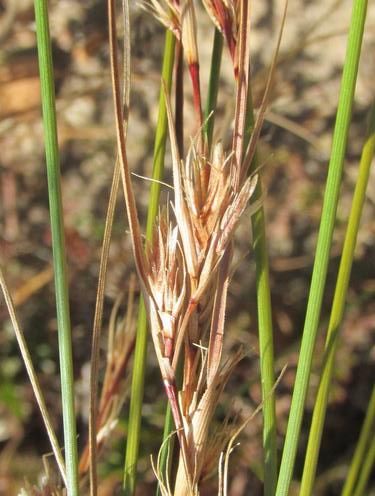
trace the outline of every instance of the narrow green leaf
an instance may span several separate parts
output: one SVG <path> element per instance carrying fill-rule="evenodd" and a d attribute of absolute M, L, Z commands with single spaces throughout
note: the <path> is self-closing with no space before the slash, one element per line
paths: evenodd
<path fill-rule="evenodd" d="M 364 486 L 367 482 L 369 471 L 371 471 L 371 467 L 374 463 L 374 459 L 371 460 L 371 456 L 368 451 L 369 445 L 370 442 L 370 450 L 374 451 L 375 425 L 375 387 L 373 387 L 364 422 L 361 431 L 346 481 L 342 492 L 342 496 L 350 496 L 354 494 L 354 490 L 356 490 L 356 496 L 359 490 L 364 490 Z M 368 463 L 370 465 L 363 466 Z"/>
<path fill-rule="evenodd" d="M 38 51 L 45 143 L 51 224 L 57 315 L 59 346 L 62 402 L 64 431 L 64 442 L 67 478 L 67 488 L 69 496 L 75 496 L 79 494 L 78 485 L 78 462 L 74 400 L 74 382 L 71 331 L 66 265 L 64 233 L 60 179 L 59 151 L 58 146 L 55 99 L 53 69 L 48 17 L 47 0 L 34 0 Z"/>
<path fill-rule="evenodd" d="M 143 300 L 141 300 L 139 308 L 132 380 L 130 406 L 123 485 L 125 495 L 129 496 L 134 494 L 136 485 L 136 477 L 139 449 L 145 372 L 147 343 L 147 317 Z M 150 193 L 150 199 L 147 220 L 146 239 L 151 239 L 154 222 L 158 212 L 160 189 L 161 185 L 158 181 L 163 179 L 165 150 L 167 134 L 167 120 L 164 91 L 161 87 L 159 101 L 159 110 L 154 149 L 153 177 L 156 181 L 152 182 Z M 162 76 L 169 91 L 171 87 L 174 61 L 175 38 L 171 32 L 167 31 L 165 41 Z"/>
<path fill-rule="evenodd" d="M 262 203 L 259 208 L 252 216 L 252 228 L 253 246 L 256 268 L 257 301 L 260 357 L 260 366 L 263 408 L 263 446 L 264 492 L 265 496 L 274 496 L 277 479 L 277 425 L 275 403 L 275 382 L 272 310 L 266 230 L 265 212 Z M 251 160 L 249 172 L 254 174 L 259 168 L 256 145 L 260 135 L 260 131 L 269 99 L 270 91 L 273 81 L 283 32 L 286 18 L 288 2 L 286 0 L 282 19 L 261 105 L 259 111 L 257 121 L 255 121 L 250 80 L 247 90 L 246 115 L 244 139 L 244 149 L 248 149 L 246 161 Z M 260 176 L 254 195 L 254 202 L 261 201 L 262 195 L 262 185 Z"/>
<path fill-rule="evenodd" d="M 346 149 L 360 55 L 367 7 L 367 0 L 354 0 L 345 61 L 343 72 L 329 167 L 314 265 L 299 359 L 288 424 L 276 492 L 276 496 L 287 496 L 292 479 L 305 403 L 309 382 L 312 359 L 318 327 L 327 271 L 341 181 L 345 153 Z"/>
<path fill-rule="evenodd" d="M 326 340 L 324 364 L 313 414 L 308 443 L 302 480 L 301 493 L 307 496 L 312 494 L 316 471 L 329 394 L 333 373 L 340 326 L 342 321 L 353 260 L 357 236 L 370 173 L 370 169 L 375 149 L 375 105 L 371 113 L 369 135 L 364 145 L 360 163 L 358 179 L 356 185 L 343 248 L 334 296 Z"/>
<path fill-rule="evenodd" d="M 270 286 L 268 253 L 265 222 L 265 213 L 262 205 L 251 217 L 253 246 L 256 269 L 257 302 L 261 384 L 262 388 L 263 410 L 263 450 L 264 492 L 265 496 L 272 496 L 275 491 L 277 479 L 277 445 L 276 440 L 277 428 L 274 387 L 275 381 L 274 356 L 272 315 L 271 293 Z M 247 132 L 250 133 L 253 126 L 254 120 L 251 95 L 249 94 Z M 261 181 L 258 182 L 254 195 L 254 201 L 261 199 L 262 195 Z M 250 169 L 254 171 L 258 169 L 258 160 L 256 152 Z"/>
<path fill-rule="evenodd" d="M 264 492 L 265 496 L 270 496 L 274 494 L 277 478 L 276 412 L 275 409 L 275 396 L 273 389 L 275 381 L 274 358 L 273 335 L 268 255 L 265 226 L 265 216 L 264 209 L 260 208 L 252 217 L 253 246 L 256 265 L 256 275 L 257 293 L 259 340 L 260 364 L 262 391 L 262 397 L 264 402 L 263 411 L 263 433 L 264 465 Z M 255 194 L 261 198 L 261 188 L 260 183 Z"/>
<path fill-rule="evenodd" d="M 373 468 L 375 463 L 375 444 L 373 441 L 369 448 L 369 450 L 363 462 L 362 468 L 360 472 L 356 488 L 353 496 L 363 496 L 366 494 L 365 491 Z M 374 432 L 372 432 L 372 439 L 374 439 Z"/>

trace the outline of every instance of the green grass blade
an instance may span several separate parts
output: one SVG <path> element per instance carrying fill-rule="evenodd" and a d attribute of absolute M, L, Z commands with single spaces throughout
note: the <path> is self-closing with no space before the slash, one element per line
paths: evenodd
<path fill-rule="evenodd" d="M 367 8 L 367 0 L 354 0 L 345 61 L 343 72 L 329 167 L 314 265 L 299 359 L 287 430 L 276 493 L 277 496 L 287 496 L 292 478 L 304 409 L 305 400 L 308 388 L 312 359 L 317 332 L 325 284 L 340 187 L 353 101 Z"/>
<path fill-rule="evenodd" d="M 264 209 L 262 204 L 252 217 L 252 227 L 253 247 L 256 266 L 256 281 L 259 336 L 261 381 L 263 409 L 263 446 L 264 492 L 266 496 L 273 496 L 275 492 L 277 477 L 276 417 L 274 388 L 275 383 L 271 293 L 269 277 L 269 268 Z M 244 138 L 244 149 L 250 148 L 248 157 L 251 161 L 249 173 L 255 173 L 259 167 L 256 148 L 256 144 L 259 136 L 270 94 L 270 90 L 274 79 L 274 75 L 287 13 L 287 2 L 286 0 L 277 41 L 267 79 L 262 101 L 256 123 L 254 116 L 250 76 L 246 103 L 247 111 Z M 262 193 L 261 177 L 260 176 L 254 195 L 254 202 L 261 201 Z"/>
<path fill-rule="evenodd" d="M 275 394 L 273 390 L 275 382 L 274 359 L 273 333 L 271 307 L 271 301 L 267 244 L 265 226 L 265 214 L 262 206 L 252 217 L 253 247 L 256 266 L 256 277 L 258 316 L 259 337 L 260 367 L 262 388 L 263 408 L 263 433 L 264 465 L 264 492 L 265 496 L 270 496 L 274 494 L 277 480 L 277 460 L 276 427 Z M 256 197 L 260 198 L 262 194 L 260 182 L 255 193 Z"/>
<path fill-rule="evenodd" d="M 275 403 L 275 383 L 273 333 L 271 296 L 269 274 L 269 267 L 264 208 L 261 203 L 260 208 L 252 215 L 252 238 L 256 270 L 257 304 L 259 335 L 260 361 L 260 368 L 263 410 L 263 456 L 264 490 L 265 496 L 274 496 L 277 482 L 277 445 L 276 441 L 277 427 Z M 247 110 L 244 138 L 244 148 L 255 146 L 259 136 L 274 77 L 287 10 L 287 2 L 286 2 L 274 52 L 257 121 L 255 123 L 250 78 L 247 90 L 247 100 L 246 104 Z M 249 172 L 254 174 L 259 168 L 257 153 L 255 148 Z M 260 176 L 254 195 L 254 202 L 261 201 L 262 195 L 261 177 Z"/>
<path fill-rule="evenodd" d="M 62 402 L 64 433 L 64 442 L 67 478 L 67 488 L 69 496 L 78 495 L 78 464 L 74 398 L 74 381 L 71 332 L 66 264 L 63 219 L 60 180 L 60 171 L 56 116 L 53 70 L 48 18 L 48 9 L 46 0 L 34 0 L 35 10 L 38 52 L 44 129 L 50 211 L 56 298 L 59 346 Z"/>
<path fill-rule="evenodd" d="M 160 181 L 164 174 L 164 162 L 167 132 L 167 117 L 165 99 L 163 87 L 161 87 L 160 92 L 158 109 L 159 109 L 155 140 L 153 164 L 153 179 Z M 175 37 L 170 31 L 166 31 L 162 71 L 162 78 L 167 88 L 170 92 L 172 81 L 174 63 L 175 43 Z M 150 194 L 150 199 L 147 219 L 146 236 L 147 241 L 151 239 L 155 220 L 158 213 L 161 184 L 155 181 L 151 183 Z"/>
<path fill-rule="evenodd" d="M 134 360 L 131 393 L 128 432 L 125 461 L 123 486 L 125 495 L 133 495 L 136 487 L 136 475 L 140 438 L 142 404 L 143 400 L 147 342 L 147 317 L 144 302 L 140 301 L 137 325 L 137 333 Z M 153 178 L 159 181 L 163 178 L 165 149 L 167 134 L 167 118 L 164 93 L 163 87 L 161 88 L 159 100 L 159 112 L 154 147 Z M 171 87 L 174 61 L 175 38 L 173 34 L 167 30 L 165 41 L 162 76 L 169 91 Z M 158 213 L 160 190 L 160 182 L 152 182 L 150 193 L 150 199 L 147 220 L 146 239 L 151 239 L 154 221 Z"/>
<path fill-rule="evenodd" d="M 324 423 L 335 360 L 335 354 L 337 347 L 339 327 L 342 320 L 353 260 L 356 241 L 369 177 L 370 169 L 375 149 L 375 105 L 371 113 L 369 135 L 364 145 L 359 168 L 359 173 L 348 223 L 335 291 L 329 324 L 327 334 L 323 370 L 314 409 L 308 443 L 302 480 L 301 493 L 307 496 L 312 494 Z"/>
<path fill-rule="evenodd" d="M 365 418 L 358 441 L 349 471 L 342 493 L 342 496 L 352 496 L 357 483 L 357 491 L 358 487 L 357 481 L 359 480 L 361 469 L 364 470 L 364 459 L 369 460 L 368 445 L 369 441 L 372 445 L 373 450 L 375 443 L 373 442 L 375 434 L 375 387 L 373 387 Z M 367 469 L 362 477 L 365 478 Z"/>
<path fill-rule="evenodd" d="M 357 485 L 353 496 L 364 496 L 365 492 L 375 461 L 375 442 L 371 442 L 373 443 L 369 446 L 369 451 L 367 452 L 366 457 L 363 462 L 362 468 L 359 476 Z M 374 441 L 374 432 L 372 432 L 372 438 Z"/>
<path fill-rule="evenodd" d="M 277 467 L 276 418 L 274 386 L 275 382 L 272 313 L 271 293 L 270 288 L 268 253 L 267 245 L 264 209 L 262 205 L 253 215 L 251 219 L 253 246 L 256 269 L 257 307 L 258 316 L 259 338 L 260 367 L 262 391 L 263 410 L 263 448 L 264 492 L 265 496 L 272 496 L 275 491 L 277 479 Z M 254 117 L 251 94 L 249 95 L 248 112 L 246 131 L 249 136 L 254 124 Z M 262 197 L 261 181 L 259 181 L 254 196 L 256 202 Z M 257 153 L 255 153 L 251 168 L 252 172 L 258 169 Z"/>

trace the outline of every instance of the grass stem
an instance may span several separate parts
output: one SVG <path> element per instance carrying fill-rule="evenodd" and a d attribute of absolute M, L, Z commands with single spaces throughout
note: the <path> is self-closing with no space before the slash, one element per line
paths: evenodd
<path fill-rule="evenodd" d="M 342 492 L 342 496 L 350 496 L 354 494 L 354 490 L 356 490 L 356 496 L 357 496 L 358 486 L 363 487 L 363 479 L 365 479 L 367 468 L 365 470 L 364 464 L 371 458 L 368 451 L 369 443 L 372 445 L 372 452 L 375 444 L 373 441 L 375 434 L 375 387 L 373 387 L 371 396 L 359 438 L 344 487 Z M 359 483 L 360 477 L 362 477 L 361 483 Z M 373 459 L 372 464 L 375 463 Z"/>
<path fill-rule="evenodd" d="M 309 381 L 313 354 L 318 327 L 327 271 L 340 188 L 353 102 L 367 8 L 367 0 L 354 0 L 341 86 L 327 180 L 313 271 L 300 352 L 288 423 L 276 492 L 277 496 L 288 496 L 293 473 Z"/>
<path fill-rule="evenodd" d="M 253 247 L 256 266 L 256 276 L 260 358 L 261 379 L 263 404 L 263 428 L 264 470 L 264 492 L 265 496 L 270 496 L 274 494 L 277 480 L 277 460 L 276 427 L 275 396 L 273 389 L 275 382 L 274 359 L 273 333 L 272 320 L 269 269 L 266 234 L 265 229 L 265 213 L 262 206 L 252 217 Z M 261 197 L 261 186 L 259 182 L 254 198 Z"/>
<path fill-rule="evenodd" d="M 332 377 L 334 369 L 335 355 L 338 343 L 339 329 L 343 316 L 347 292 L 353 260 L 356 241 L 369 177 L 370 169 L 375 149 L 375 105 L 371 113 L 369 134 L 364 146 L 359 168 L 359 173 L 348 223 L 332 307 L 326 340 L 324 364 L 313 414 L 308 443 L 302 480 L 301 493 L 307 496 L 312 494 L 323 429 Z"/>
<path fill-rule="evenodd" d="M 366 494 L 365 492 L 375 461 L 375 443 L 372 442 L 366 455 L 366 457 L 363 461 L 363 464 L 359 476 L 355 491 L 352 496 L 363 496 Z M 374 439 L 374 432 L 372 432 L 372 439 Z"/>
<path fill-rule="evenodd" d="M 271 294 L 270 287 L 268 252 L 267 245 L 264 207 L 262 206 L 254 213 L 251 220 L 254 256 L 256 267 L 257 306 L 258 316 L 260 363 L 263 409 L 263 438 L 264 492 L 265 496 L 272 496 L 275 491 L 277 479 L 277 465 L 276 420 L 274 385 L 275 384 L 274 355 Z M 246 133 L 249 137 L 254 124 L 254 116 L 251 93 L 249 91 L 248 102 L 248 111 L 246 129 Z M 259 179 L 254 196 L 255 202 L 262 197 L 261 181 Z M 259 165 L 256 152 L 252 162 L 251 171 L 257 170 Z"/>
<path fill-rule="evenodd" d="M 64 443 L 67 477 L 67 486 L 68 496 L 75 496 L 79 494 L 78 485 L 78 460 L 74 401 L 74 382 L 70 317 L 66 262 L 60 175 L 59 151 L 58 147 L 56 113 L 54 84 L 52 55 L 48 16 L 47 0 L 34 0 L 35 9 L 37 40 L 41 90 L 47 171 L 53 254 L 59 347 L 62 403 L 64 432 Z"/>

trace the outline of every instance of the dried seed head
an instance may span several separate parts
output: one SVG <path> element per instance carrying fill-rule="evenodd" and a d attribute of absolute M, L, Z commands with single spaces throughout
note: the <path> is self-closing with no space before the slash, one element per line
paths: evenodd
<path fill-rule="evenodd" d="M 245 182 L 240 191 L 240 192 L 234 194 L 231 202 L 221 220 L 220 227 L 222 234 L 218 242 L 216 250 L 218 254 L 223 253 L 227 246 L 229 238 L 231 237 L 238 222 L 249 201 L 255 190 L 258 178 L 257 175 L 248 178 Z"/>
<path fill-rule="evenodd" d="M 241 349 L 229 360 L 228 360 L 220 370 L 216 372 L 212 382 L 208 385 L 200 396 L 196 395 L 189 410 L 189 414 L 184 417 L 184 426 L 188 445 L 187 447 L 190 458 L 191 464 L 194 468 L 194 473 L 193 484 L 198 484 L 205 466 L 209 462 L 210 466 L 216 462 L 212 459 L 213 453 L 211 449 L 212 446 L 208 443 L 209 428 L 222 391 L 226 384 L 234 368 L 243 357 L 243 352 Z M 180 462 L 177 474 L 175 494 L 184 495 L 188 494 L 184 477 L 184 467 Z M 218 458 L 220 453 L 215 453 Z"/>
<path fill-rule="evenodd" d="M 184 55 L 189 69 L 193 90 L 194 107 L 197 115 L 198 126 L 201 128 L 203 119 L 202 112 L 199 69 L 199 58 L 197 44 L 197 30 L 196 15 L 193 0 L 158 0 L 147 0 L 142 3 L 143 7 L 151 12 L 165 27 L 173 32 L 176 37 L 182 44 L 184 51 Z"/>
<path fill-rule="evenodd" d="M 226 156 L 223 151 L 222 145 L 219 141 L 213 148 L 211 162 L 198 150 L 193 142 L 185 161 L 175 165 L 174 170 L 175 180 L 175 194 L 179 195 L 175 200 L 175 207 L 177 220 L 180 232 L 188 231 L 190 233 L 182 236 L 182 242 L 185 259 L 192 250 L 196 254 L 194 260 L 194 273 L 192 273 L 188 263 L 188 270 L 190 277 L 194 279 L 199 296 L 205 290 L 234 232 L 236 226 L 255 188 L 257 178 L 247 179 L 240 191 L 236 191 L 233 179 L 236 168 L 235 162 L 230 155 Z M 201 172 L 208 168 L 210 173 L 205 176 Z"/>
<path fill-rule="evenodd" d="M 238 0 L 203 0 L 203 3 L 209 15 L 216 26 L 222 33 L 227 43 L 233 61 L 234 61 L 237 41 L 239 9 L 239 4 Z"/>
<path fill-rule="evenodd" d="M 172 228 L 167 211 L 161 214 L 155 227 L 151 244 L 148 245 L 146 253 L 149 269 L 148 278 L 151 294 L 150 303 L 158 317 L 158 322 L 153 324 L 156 331 L 161 333 L 164 345 L 161 355 L 165 357 L 171 358 L 173 351 L 173 345 L 178 325 L 180 321 L 185 299 L 186 287 L 186 273 L 185 264 L 179 244 L 178 239 L 178 230 L 176 226 Z"/>
<path fill-rule="evenodd" d="M 194 64 L 198 64 L 197 34 L 197 28 L 195 10 L 192 0 L 185 0 L 182 5 L 181 10 L 181 39 L 185 54 L 186 60 L 189 66 Z"/>
<path fill-rule="evenodd" d="M 143 9 L 152 13 L 158 21 L 175 34 L 175 35 L 179 40 L 181 37 L 181 19 L 179 6 L 177 1 L 173 0 L 143 0 L 140 4 Z"/>
<path fill-rule="evenodd" d="M 181 2 L 176 0 L 145 0 L 140 3 L 144 9 L 152 13 L 156 18 L 160 22 L 168 29 L 174 33 L 177 39 L 181 41 L 183 45 L 186 59 L 189 65 L 194 64 L 198 62 L 197 38 L 197 30 L 195 10 L 194 5 L 192 0 L 182 0 Z"/>

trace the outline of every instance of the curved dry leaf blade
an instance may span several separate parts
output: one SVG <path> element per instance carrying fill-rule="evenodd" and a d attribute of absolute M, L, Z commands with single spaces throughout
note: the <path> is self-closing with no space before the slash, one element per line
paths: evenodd
<path fill-rule="evenodd" d="M 64 482 L 66 485 L 66 474 L 65 463 L 61 451 L 46 404 L 32 360 L 23 331 L 19 325 L 11 295 L 8 289 L 1 267 L 0 268 L 0 285 L 9 314 L 24 363 L 32 386 L 33 392 L 42 416 L 57 464 Z"/>

